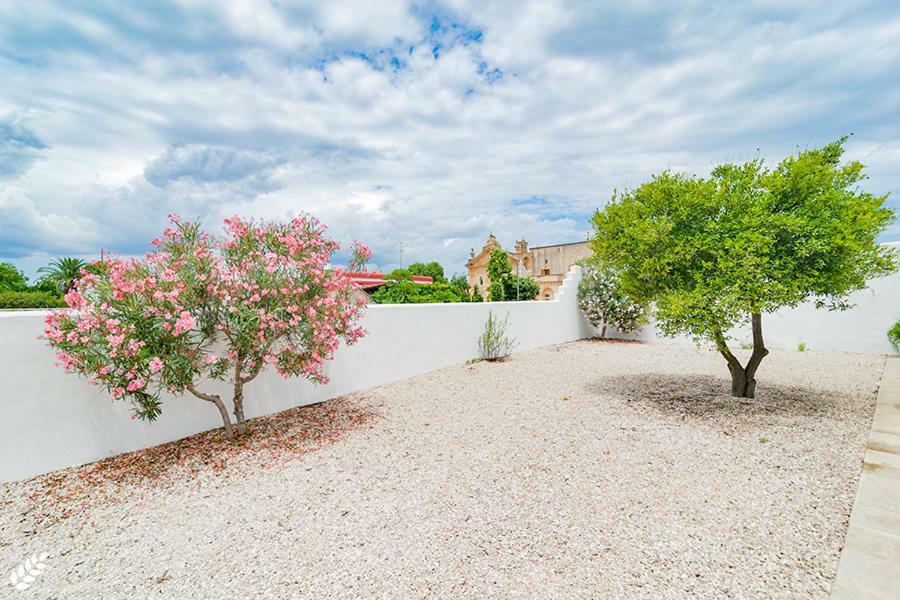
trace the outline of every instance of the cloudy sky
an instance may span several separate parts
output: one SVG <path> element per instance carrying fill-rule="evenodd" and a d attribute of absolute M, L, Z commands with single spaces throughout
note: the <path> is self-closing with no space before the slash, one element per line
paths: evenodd
<path fill-rule="evenodd" d="M 0 260 L 11 260 L 29 273 L 57 255 L 94 255 L 102 247 L 124 255 L 144 253 L 171 211 L 201 219 L 213 230 L 230 214 L 285 218 L 304 210 L 320 217 L 338 240 L 361 239 L 373 246 L 376 266 L 389 268 L 416 260 L 439 260 L 449 273 L 462 272 L 470 247 L 480 248 L 490 230 L 507 246 L 523 236 L 534 245 L 583 240 L 593 211 L 607 202 L 613 189 L 632 187 L 665 168 L 705 174 L 714 163 L 762 156 L 774 162 L 799 147 L 816 146 L 852 132 L 847 154 L 869 166 L 868 191 L 892 194 L 891 206 L 900 207 L 900 8 L 893 2 L 835 2 L 677 3 L 682 7 L 660 10 L 655 2 L 476 2 L 332 1 L 54 2 L 2 0 L 0 14 Z M 900 240 L 899 224 L 884 239 Z"/>

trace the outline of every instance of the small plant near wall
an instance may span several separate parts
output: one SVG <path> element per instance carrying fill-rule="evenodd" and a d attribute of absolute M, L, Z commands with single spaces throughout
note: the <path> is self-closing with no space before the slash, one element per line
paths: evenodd
<path fill-rule="evenodd" d="M 887 336 L 894 349 L 896 353 L 900 353 L 900 320 L 898 320 L 891 328 L 888 332 Z"/>
<path fill-rule="evenodd" d="M 807 346 L 804 342 L 800 342 L 798 345 L 798 352 L 806 352 L 807 350 Z"/>
<path fill-rule="evenodd" d="M 329 258 L 340 246 L 325 236 L 325 227 L 312 217 L 300 216 L 287 223 L 226 219 L 226 236 L 220 239 L 201 231 L 199 224 L 172 218 L 172 225 L 153 244 L 157 249 L 142 259 L 105 258 L 93 264 L 65 297 L 71 311 L 54 312 L 46 318 L 45 336 L 65 370 L 87 376 L 90 382 L 106 388 L 114 398 L 131 400 L 136 418 L 152 421 L 162 412 L 161 394 L 188 392 L 218 408 L 227 438 L 245 432 L 244 388 L 270 364 L 283 376 L 300 376 L 320 384 L 329 381 L 323 367 L 342 341 L 351 345 L 365 333 L 358 323 L 365 300 L 345 272 L 329 268 Z M 221 396 L 202 389 L 204 380 L 220 380 L 231 386 L 234 426 Z M 354 249 L 351 269 L 359 269 L 372 253 L 358 242 Z"/>
<path fill-rule="evenodd" d="M 646 305 L 632 300 L 622 292 L 619 278 L 614 272 L 589 263 L 582 264 L 583 272 L 578 287 L 577 296 L 580 308 L 589 322 L 595 327 L 601 328 L 600 339 L 604 339 L 609 325 L 613 326 L 621 333 L 631 333 L 638 330 L 646 321 Z"/>
<path fill-rule="evenodd" d="M 506 335 L 508 324 L 509 313 L 501 320 L 489 312 L 484 330 L 478 341 L 479 355 L 481 360 L 492 361 L 502 360 L 511 354 L 514 349 L 518 344 L 517 340 Z"/>

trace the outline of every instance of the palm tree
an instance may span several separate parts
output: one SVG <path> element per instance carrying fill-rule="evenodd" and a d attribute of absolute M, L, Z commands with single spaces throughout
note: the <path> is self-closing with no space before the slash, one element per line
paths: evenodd
<path fill-rule="evenodd" d="M 82 259 L 71 257 L 64 257 L 56 260 L 44 267 L 38 269 L 37 273 L 43 275 L 42 280 L 51 284 L 63 293 L 66 294 L 74 288 L 77 281 L 81 276 L 81 270 L 87 266 L 87 263 Z"/>

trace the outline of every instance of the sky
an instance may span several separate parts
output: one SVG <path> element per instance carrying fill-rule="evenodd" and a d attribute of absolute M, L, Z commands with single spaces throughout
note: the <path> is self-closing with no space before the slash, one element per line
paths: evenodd
<path fill-rule="evenodd" d="M 94 257 L 101 248 L 126 256 L 145 253 L 171 213 L 198 219 L 215 232 L 228 215 L 286 220 L 302 211 L 318 216 L 341 243 L 360 238 L 374 249 L 373 267 L 388 270 L 409 262 L 438 260 L 449 274 L 464 272 L 470 248 L 480 249 L 491 231 L 510 249 L 518 238 L 540 245 L 583 240 L 590 232 L 590 217 L 618 189 L 633 188 L 665 168 L 704 175 L 717 163 L 762 157 L 772 164 L 793 152 L 852 134 L 845 156 L 868 165 L 867 192 L 891 195 L 888 206 L 900 207 L 900 2 L 676 2 L 594 2 L 364 1 L 24 2 L 0 1 L 0 260 L 11 261 L 29 274 L 59 255 Z M 900 241 L 900 224 L 895 223 L 882 239 Z"/>

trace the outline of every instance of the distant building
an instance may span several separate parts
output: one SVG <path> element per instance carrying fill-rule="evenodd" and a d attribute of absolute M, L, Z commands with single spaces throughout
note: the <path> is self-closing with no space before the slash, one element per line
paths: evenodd
<path fill-rule="evenodd" d="M 527 241 L 523 239 L 515 243 L 515 251 L 508 251 L 513 274 L 534 279 L 540 286 L 539 300 L 552 300 L 571 266 L 577 262 L 590 256 L 591 252 L 587 241 L 535 247 L 529 248 Z M 487 274 L 487 264 L 492 250 L 501 247 L 494 235 L 490 234 L 486 243 L 477 255 L 472 248 L 469 259 L 466 264 L 469 289 L 477 289 L 486 300 L 490 280 Z"/>

